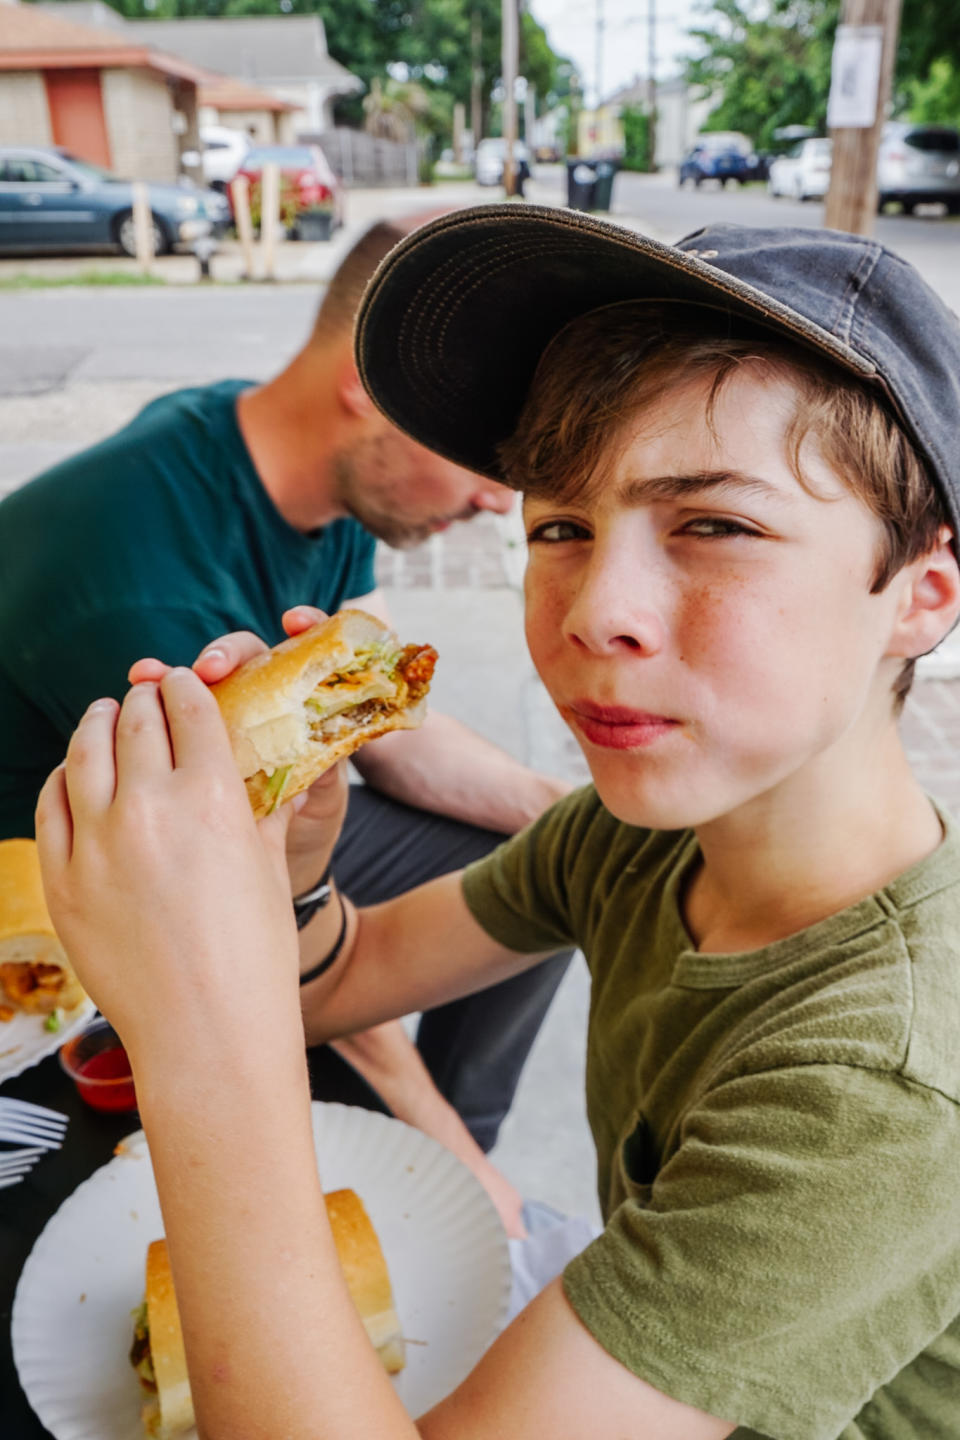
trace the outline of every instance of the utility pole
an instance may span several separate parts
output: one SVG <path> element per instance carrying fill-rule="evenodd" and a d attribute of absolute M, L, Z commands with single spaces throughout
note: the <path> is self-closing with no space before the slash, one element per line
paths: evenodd
<path fill-rule="evenodd" d="M 901 0 L 845 0 L 834 46 L 828 117 L 833 143 L 830 181 L 824 223 L 828 227 L 866 236 L 873 232 L 878 200 L 876 169 L 880 137 L 891 93 L 900 21 Z"/>
<path fill-rule="evenodd" d="M 482 86 L 483 82 L 481 17 L 478 10 L 473 11 L 471 25 L 471 124 L 474 152 L 482 136 Z"/>
<path fill-rule="evenodd" d="M 595 103 L 594 107 L 596 124 L 598 123 L 599 111 L 602 102 L 603 88 L 603 51 L 605 23 L 603 13 L 603 0 L 596 0 L 596 31 L 595 54 Z"/>
<path fill-rule="evenodd" d="M 656 77 L 656 15 L 655 0 L 648 0 L 648 15 L 647 36 L 648 44 L 646 93 L 647 103 L 647 151 L 648 169 L 651 173 L 655 171 L 656 139 L 656 114 L 657 100 Z"/>
<path fill-rule="evenodd" d="M 503 181 L 506 197 L 512 197 L 516 192 L 516 172 L 515 151 L 517 135 L 516 82 L 518 66 L 518 35 L 519 27 L 517 0 L 501 0 L 502 21 L 503 134 L 505 142 Z"/>

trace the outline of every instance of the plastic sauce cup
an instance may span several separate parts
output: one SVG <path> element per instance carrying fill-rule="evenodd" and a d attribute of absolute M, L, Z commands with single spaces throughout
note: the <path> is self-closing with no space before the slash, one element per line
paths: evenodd
<path fill-rule="evenodd" d="M 106 1019 L 99 1018 L 80 1034 L 61 1047 L 59 1055 L 61 1066 L 74 1081 L 81 1098 L 92 1107 L 104 1111 L 128 1111 L 136 1108 L 136 1097 L 130 1064 L 120 1038 Z"/>

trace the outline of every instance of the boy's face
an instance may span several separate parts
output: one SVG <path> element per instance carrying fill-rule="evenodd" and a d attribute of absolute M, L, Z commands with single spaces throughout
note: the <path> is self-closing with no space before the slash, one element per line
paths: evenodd
<path fill-rule="evenodd" d="M 885 656 L 902 589 L 897 576 L 880 595 L 869 594 L 881 535 L 880 523 L 805 441 L 801 460 L 816 497 L 797 483 L 785 450 L 785 430 L 796 408 L 793 386 L 743 369 L 723 387 L 710 428 L 706 416 L 708 381 L 670 392 L 658 409 L 634 420 L 626 447 L 594 494 L 571 505 L 531 498 L 523 509 L 531 546 L 526 582 L 526 627 L 530 652 L 549 693 L 580 742 L 605 805 L 627 823 L 667 829 L 705 823 L 748 804 L 806 792 L 811 784 L 847 784 L 869 743 L 891 723 L 891 684 L 903 660 Z"/>

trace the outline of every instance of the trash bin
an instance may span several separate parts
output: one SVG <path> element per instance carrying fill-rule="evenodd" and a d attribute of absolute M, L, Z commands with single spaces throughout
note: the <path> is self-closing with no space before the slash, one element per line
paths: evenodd
<path fill-rule="evenodd" d="M 580 159 L 567 159 L 567 207 L 588 211 L 593 208 L 595 184 L 595 172 L 590 163 Z"/>
<path fill-rule="evenodd" d="M 611 206 L 613 182 L 618 167 L 616 161 L 605 159 L 578 159 L 567 160 L 567 207 L 588 211 L 609 211 Z"/>
<path fill-rule="evenodd" d="M 326 241 L 331 238 L 333 221 L 333 215 L 329 210 L 313 209 L 303 209 L 296 217 L 296 228 L 299 239 L 306 242 L 311 241 Z"/>
<path fill-rule="evenodd" d="M 615 161 L 607 160 L 595 161 L 595 173 L 596 177 L 594 189 L 593 202 L 590 209 L 608 212 L 611 207 L 613 185 L 618 166 Z"/>

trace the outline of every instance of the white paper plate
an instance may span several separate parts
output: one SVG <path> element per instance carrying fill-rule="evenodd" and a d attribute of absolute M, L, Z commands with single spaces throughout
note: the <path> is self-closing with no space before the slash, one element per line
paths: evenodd
<path fill-rule="evenodd" d="M 85 998 L 79 1005 L 63 1013 L 63 1022 L 59 1031 L 51 1032 L 44 1028 L 45 1016 L 18 1012 L 11 1021 L 0 1024 L 0 1084 L 11 1079 L 57 1050 L 70 1038 L 85 1028 L 96 1012 L 96 1008 L 92 1000 Z"/>
<path fill-rule="evenodd" d="M 407 1367 L 393 1382 L 409 1413 L 416 1418 L 451 1391 L 473 1367 L 505 1322 L 511 1283 L 508 1240 L 490 1198 L 470 1172 L 437 1142 L 395 1119 L 353 1107 L 314 1102 L 314 1132 L 324 1189 L 353 1188 L 362 1200 L 381 1240 L 405 1337 L 422 1343 L 407 1345 Z M 142 1392 L 127 1357 L 132 1337 L 131 1312 L 142 1302 L 146 1246 L 163 1233 L 154 1179 L 142 1131 L 127 1140 L 125 1152 L 97 1171 L 66 1200 L 39 1237 L 20 1277 L 12 1314 L 13 1355 L 22 1386 L 39 1419 L 58 1440 L 144 1440 L 139 1417 Z"/>

